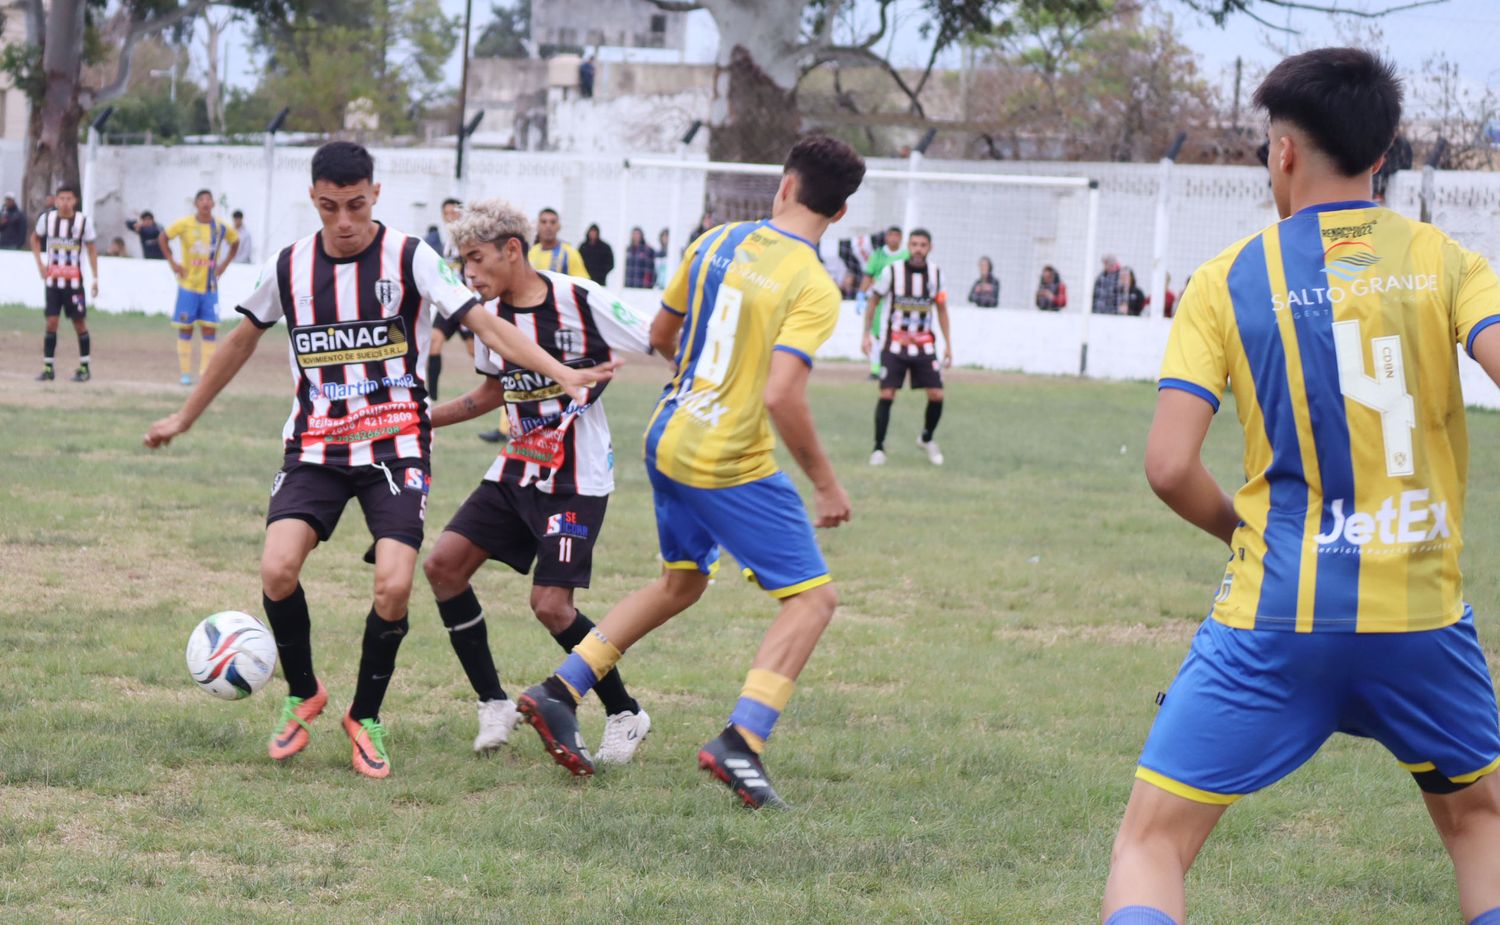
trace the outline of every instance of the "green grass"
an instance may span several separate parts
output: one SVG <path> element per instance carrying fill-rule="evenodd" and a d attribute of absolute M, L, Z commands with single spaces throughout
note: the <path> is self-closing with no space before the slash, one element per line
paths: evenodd
<path fill-rule="evenodd" d="M 919 396 L 903 394 L 895 408 L 890 466 L 866 468 L 874 387 L 846 369 L 814 377 L 814 413 L 856 507 L 853 523 L 821 537 L 844 603 L 803 677 L 768 757 L 791 814 L 750 814 L 694 768 L 693 752 L 724 720 L 773 605 L 738 579 L 722 578 L 700 605 L 632 650 L 621 670 L 657 723 L 636 764 L 577 784 L 547 760 L 529 729 L 490 761 L 472 757 L 473 701 L 419 576 L 407 640 L 385 710 L 396 773 L 378 784 L 354 776 L 335 716 L 347 706 L 372 575 L 357 559 L 368 539 L 356 506 L 305 570 L 317 664 L 333 695 L 308 752 L 281 768 L 264 757 L 280 685 L 243 703 L 220 703 L 194 690 L 181 661 L 188 630 L 205 614 L 225 608 L 260 613 L 257 557 L 286 405 L 283 334 L 272 332 L 254 362 L 190 434 L 155 455 L 138 445 L 147 424 L 179 403 L 170 336 L 159 318 L 93 318 L 97 379 L 87 386 L 31 384 L 40 314 L 0 308 L 0 427 L 7 464 L 0 515 L 0 922 L 144 922 L 652 923 L 1089 922 L 1096 915 L 1112 839 L 1159 690 L 1167 685 L 1218 582 L 1223 552 L 1163 509 L 1145 486 L 1139 461 L 1154 396 L 1150 385 L 956 375 L 940 434 L 949 464 L 935 471 L 911 442 L 921 417 Z M 1459 920 L 1450 869 L 1407 775 L 1374 743 L 1338 737 L 1296 776 L 1232 808 L 1189 878 L 1194 923 L 1439 923 Z M 639 433 L 662 374 L 640 368 L 610 387 L 620 478 L 581 609 L 596 617 L 657 569 L 648 489 L 638 459 Z M 503 680 L 514 691 L 550 671 L 561 655 L 527 610 L 528 582 L 492 563 L 476 580 Z M 1500 416 L 1474 413 L 1467 571 L 1484 638 L 1493 644 L 1500 555 L 1500 510 L 1487 464 L 1500 450 Z M 475 423 L 439 433 L 429 544 L 490 460 Z M 1226 484 L 1238 483 L 1239 436 L 1228 408 L 1211 434 L 1210 463 Z M 444 381 L 449 393 L 470 381 L 451 347 Z M 585 734 L 596 741 L 603 718 L 593 703 L 584 708 Z M 71 335 L 63 334 L 62 369 L 71 369 Z"/>

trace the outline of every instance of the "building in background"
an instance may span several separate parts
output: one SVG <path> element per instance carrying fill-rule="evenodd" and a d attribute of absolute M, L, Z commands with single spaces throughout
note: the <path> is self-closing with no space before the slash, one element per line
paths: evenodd
<path fill-rule="evenodd" d="M 542 55 L 550 49 L 578 51 L 606 46 L 625 48 L 647 48 L 683 52 L 686 44 L 686 16 L 665 12 L 646 0 L 548 0 L 532 5 L 531 22 L 531 40 Z"/>

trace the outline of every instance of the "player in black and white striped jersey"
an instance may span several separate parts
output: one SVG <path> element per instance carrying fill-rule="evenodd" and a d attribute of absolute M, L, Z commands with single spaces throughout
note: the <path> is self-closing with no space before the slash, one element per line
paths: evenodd
<path fill-rule="evenodd" d="M 72 323 L 78 338 L 80 364 L 70 381 L 83 382 L 90 380 L 90 335 L 87 328 L 83 278 L 83 256 L 87 254 L 90 273 L 90 296 L 98 297 L 97 253 L 93 223 L 78 207 L 80 198 L 76 187 L 64 184 L 55 194 L 55 208 L 44 212 L 39 216 L 31 240 L 31 248 L 45 287 L 45 324 L 43 371 L 36 377 L 41 382 L 55 379 L 54 365 L 59 317 L 65 313 Z"/>
<path fill-rule="evenodd" d="M 875 422 L 875 443 L 869 464 L 882 466 L 886 461 L 884 444 L 894 397 L 910 373 L 912 389 L 924 388 L 928 399 L 923 429 L 917 441 L 933 465 L 942 465 L 945 458 L 933 437 L 942 413 L 944 397 L 941 369 L 951 366 L 952 354 L 946 294 L 940 269 L 928 260 L 932 245 L 930 233 L 924 229 L 914 229 L 908 237 L 909 259 L 889 265 L 873 285 L 871 313 L 877 311 L 882 300 L 889 300 L 881 347 L 881 372 Z M 933 324 L 935 315 L 945 341 L 941 363 L 938 359 Z M 870 356 L 874 340 L 868 331 L 863 336 L 863 352 Z"/>
<path fill-rule="evenodd" d="M 549 376 L 526 365 L 506 362 L 482 344 L 476 345 L 475 367 L 486 379 L 475 389 L 432 410 L 434 428 L 478 418 L 505 404 L 511 440 L 446 527 L 423 566 L 454 649 L 478 697 L 479 728 L 473 750 L 486 753 L 505 743 L 518 718 L 515 704 L 505 695 L 489 648 L 483 610 L 470 579 L 491 558 L 525 575 L 535 566 L 530 602 L 534 614 L 567 653 L 589 633 L 594 624 L 575 607 L 574 592 L 590 585 L 593 552 L 613 487 L 614 451 L 601 397 L 604 386 L 591 388 L 586 405 L 576 405 Z M 591 280 L 534 268 L 526 256 L 532 228 L 524 213 L 507 202 L 495 199 L 473 204 L 450 229 L 463 257 L 466 278 L 487 301 L 483 310 L 498 313 L 565 366 L 586 368 L 611 361 L 619 351 L 650 354 L 649 321 Z M 598 758 L 602 763 L 628 763 L 650 728 L 650 717 L 629 694 L 617 671 L 610 671 L 595 688 L 608 716 Z"/>
<path fill-rule="evenodd" d="M 469 326 L 488 347 L 553 375 L 567 393 L 586 401 L 587 387 L 610 377 L 608 363 L 587 371 L 564 367 L 512 325 L 476 308 L 478 301 L 429 245 L 372 220 L 371 212 L 381 188 L 373 182 L 373 159 L 363 147 L 350 142 L 330 142 L 313 154 L 311 195 L 323 229 L 281 250 L 264 268 L 255 290 L 236 310 L 247 317 L 223 343 L 180 412 L 153 423 L 144 443 L 157 448 L 188 429 L 249 359 L 267 329 L 286 319 L 294 391 L 292 412 L 283 431 L 284 465 L 273 482 L 261 568 L 265 607 L 290 691 L 267 750 L 278 761 L 300 752 L 309 741 L 308 725 L 327 704 L 328 692 L 313 672 L 308 608 L 300 583 L 301 568 L 314 547 L 331 536 L 348 501 L 358 498 L 376 545 L 374 603 L 367 617 L 354 696 L 342 725 L 351 742 L 353 768 L 367 777 L 386 778 L 391 768 L 379 712 L 407 626 L 406 613 L 430 488 L 430 427 L 425 379 L 431 327 L 430 301 L 445 315 L 472 316 Z"/>

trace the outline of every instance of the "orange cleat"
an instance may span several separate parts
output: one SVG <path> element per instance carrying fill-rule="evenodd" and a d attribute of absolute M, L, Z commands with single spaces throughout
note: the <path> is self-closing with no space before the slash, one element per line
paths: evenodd
<path fill-rule="evenodd" d="M 328 697 L 326 689 L 320 681 L 315 694 L 308 698 L 289 696 L 285 697 L 277 731 L 271 737 L 268 744 L 268 754 L 274 760 L 283 761 L 302 751 L 310 741 L 310 722 L 321 714 L 326 705 Z"/>
<path fill-rule="evenodd" d="M 378 720 L 368 718 L 357 721 L 347 714 L 342 719 L 343 727 L 352 744 L 352 765 L 357 772 L 371 778 L 382 779 L 390 775 L 390 761 L 385 746 L 386 730 Z"/>

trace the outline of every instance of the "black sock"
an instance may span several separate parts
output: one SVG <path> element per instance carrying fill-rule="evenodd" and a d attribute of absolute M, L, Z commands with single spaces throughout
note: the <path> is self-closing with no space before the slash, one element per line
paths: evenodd
<path fill-rule="evenodd" d="M 888 429 L 893 399 L 880 398 L 877 403 L 875 418 L 875 450 L 882 450 Z"/>
<path fill-rule="evenodd" d="M 929 400 L 925 413 L 924 428 L 921 439 L 924 443 L 931 441 L 940 420 L 943 408 L 943 400 Z"/>
<path fill-rule="evenodd" d="M 450 600 L 436 602 L 440 617 L 448 632 L 451 645 L 477 696 L 480 701 L 505 700 L 506 695 L 501 685 L 487 640 L 487 630 L 482 608 L 473 589 L 471 585 Z"/>
<path fill-rule="evenodd" d="M 49 367 L 53 365 L 58 337 L 56 332 L 45 332 L 44 339 L 44 364 Z"/>
<path fill-rule="evenodd" d="M 624 712 L 637 713 L 640 709 L 638 702 L 629 695 L 617 669 L 612 670 L 596 683 L 593 690 L 609 715 Z M 569 652 L 586 637 L 595 624 L 580 612 L 575 611 L 574 622 L 560 633 L 553 634 L 553 638 L 565 652 Z"/>
<path fill-rule="evenodd" d="M 385 621 L 372 609 L 367 618 L 355 692 L 349 714 L 354 721 L 377 718 L 394 670 L 397 651 L 410 626 L 405 615 L 399 621 Z"/>
<path fill-rule="evenodd" d="M 280 601 L 274 601 L 263 594 L 263 606 L 275 638 L 279 661 L 291 695 L 307 699 L 317 693 L 317 681 L 313 670 L 310 637 L 310 619 L 303 589 L 299 584 L 290 596 Z"/>
<path fill-rule="evenodd" d="M 85 330 L 77 335 L 79 348 L 80 364 L 85 367 L 88 367 L 90 360 L 90 337 L 89 332 Z"/>
<path fill-rule="evenodd" d="M 439 354 L 432 354 L 428 361 L 427 392 L 434 402 L 438 400 L 438 386 L 443 367 L 443 357 Z"/>

